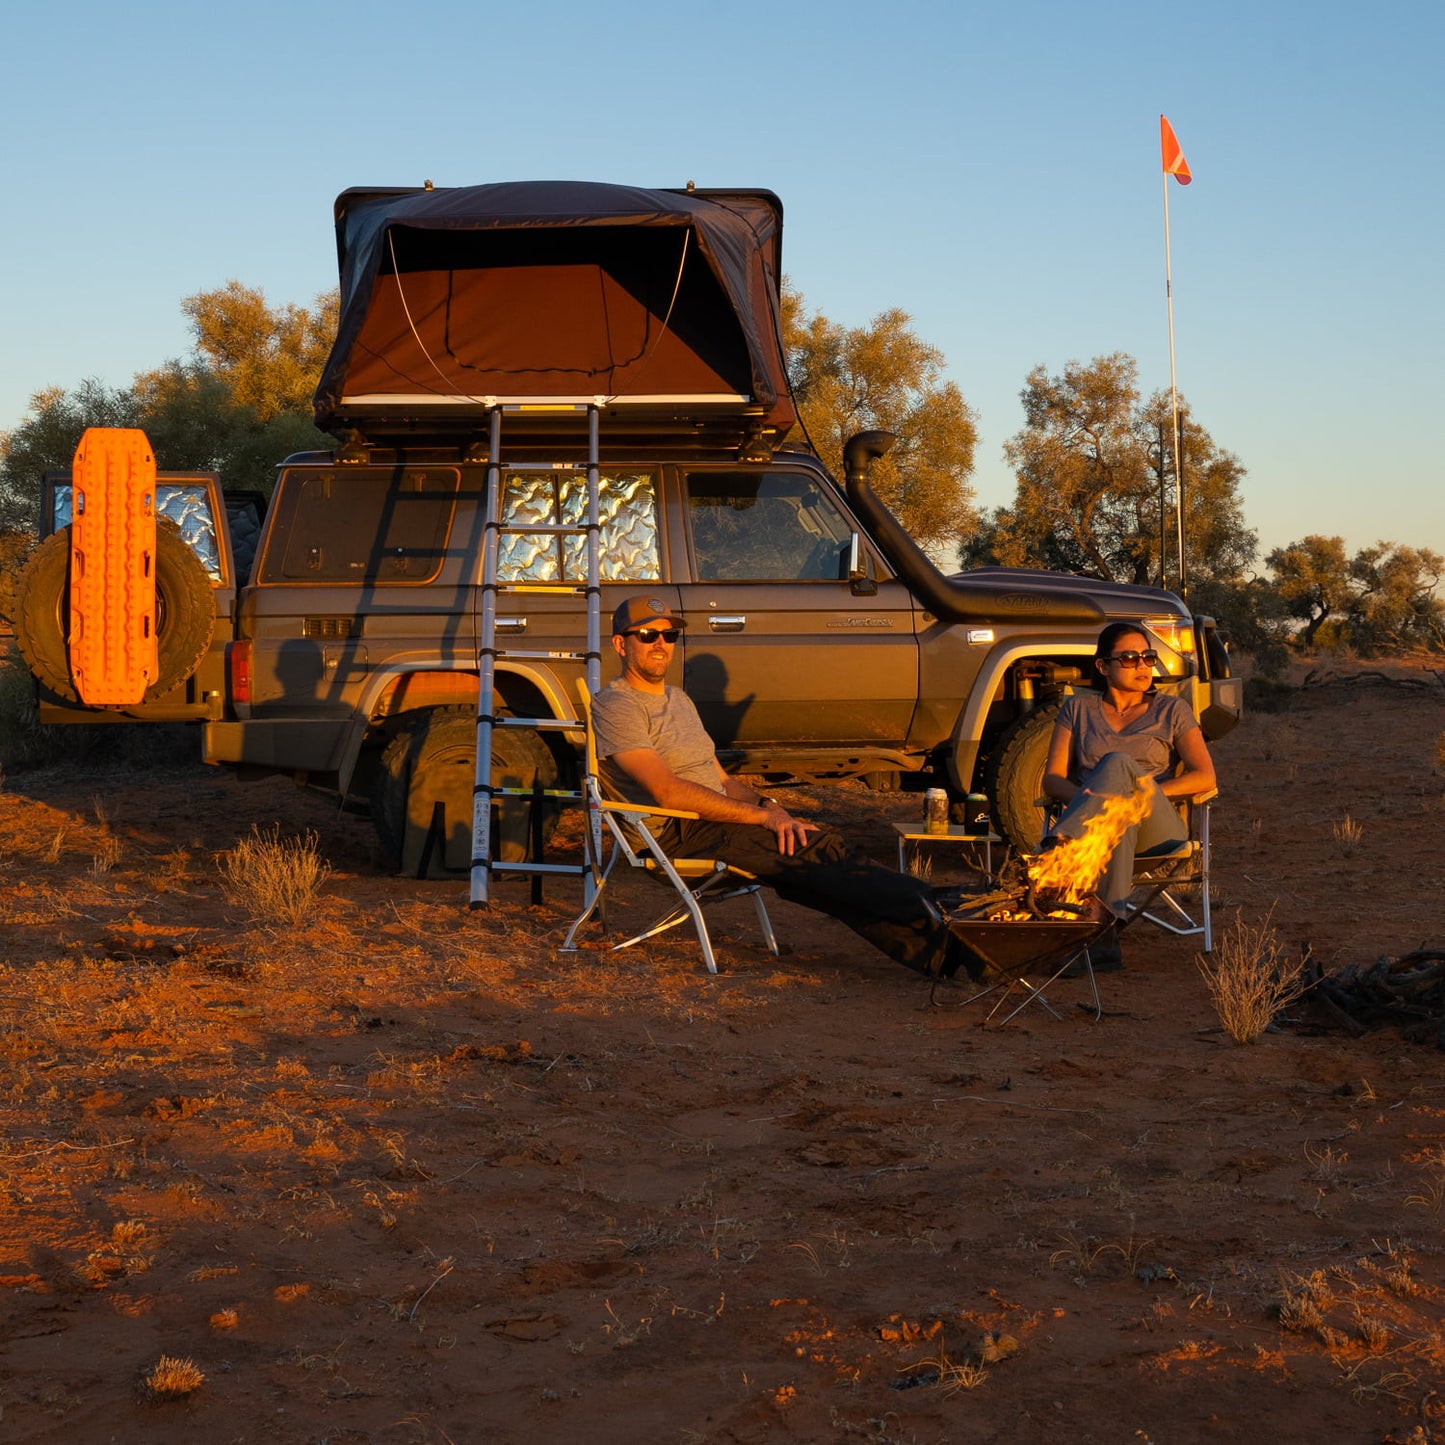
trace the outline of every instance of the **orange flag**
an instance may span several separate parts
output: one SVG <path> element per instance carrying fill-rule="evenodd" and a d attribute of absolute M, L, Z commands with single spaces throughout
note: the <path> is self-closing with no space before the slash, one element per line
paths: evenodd
<path fill-rule="evenodd" d="M 1191 172 L 1172 127 L 1166 117 L 1160 115 L 1162 169 L 1165 174 L 1171 174 L 1183 185 L 1188 185 L 1192 179 Z"/>

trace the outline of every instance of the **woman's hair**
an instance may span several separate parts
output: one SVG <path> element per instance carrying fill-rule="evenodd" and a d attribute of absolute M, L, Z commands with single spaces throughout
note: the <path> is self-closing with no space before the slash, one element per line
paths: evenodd
<path fill-rule="evenodd" d="M 1134 634 L 1145 638 L 1147 645 L 1147 636 L 1141 624 L 1124 621 L 1109 623 L 1099 635 L 1094 656 L 1093 675 L 1091 680 L 1094 690 L 1102 691 L 1106 690 L 1106 675 L 1098 665 L 1101 660 L 1113 654 L 1120 639 L 1125 635 Z"/>

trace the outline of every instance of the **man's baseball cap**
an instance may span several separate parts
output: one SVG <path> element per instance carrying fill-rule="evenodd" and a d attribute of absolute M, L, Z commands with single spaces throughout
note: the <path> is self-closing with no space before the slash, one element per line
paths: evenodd
<path fill-rule="evenodd" d="M 612 619 L 612 634 L 617 635 L 639 628 L 662 623 L 677 627 L 685 627 L 685 619 L 660 598 L 639 594 L 626 599 L 615 609 Z"/>

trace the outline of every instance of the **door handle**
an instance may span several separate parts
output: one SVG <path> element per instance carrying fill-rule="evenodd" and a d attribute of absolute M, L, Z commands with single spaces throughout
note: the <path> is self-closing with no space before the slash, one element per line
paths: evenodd
<path fill-rule="evenodd" d="M 495 621 L 495 629 L 497 633 L 518 634 L 526 631 L 528 619 L 524 616 L 496 616 Z"/>
<path fill-rule="evenodd" d="M 745 629 L 747 619 L 745 615 L 734 615 L 732 616 L 709 616 L 707 620 L 709 629 L 714 632 L 739 632 Z"/>

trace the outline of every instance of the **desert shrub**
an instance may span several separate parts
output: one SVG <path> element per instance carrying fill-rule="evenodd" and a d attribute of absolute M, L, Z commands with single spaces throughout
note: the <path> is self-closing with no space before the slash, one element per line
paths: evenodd
<path fill-rule="evenodd" d="M 1283 640 L 1271 640 L 1258 645 L 1253 654 L 1253 664 L 1255 673 L 1258 677 L 1277 682 L 1283 679 L 1292 659 L 1289 648 Z"/>
<path fill-rule="evenodd" d="M 181 1398 L 193 1392 L 203 1383 L 205 1376 L 191 1358 L 180 1358 L 162 1355 L 157 1363 L 144 1375 L 142 1383 L 145 1391 L 152 1399 L 161 1400 Z"/>
<path fill-rule="evenodd" d="M 1288 683 L 1256 674 L 1245 679 L 1244 692 L 1246 707 L 1249 712 L 1281 712 L 1293 707 L 1298 699 L 1300 689 Z"/>
<path fill-rule="evenodd" d="M 31 676 L 15 652 L 0 660 L 0 755 L 8 771 L 47 765 L 63 756 L 63 740 L 58 736 L 63 729 L 42 725 L 39 720 Z"/>
<path fill-rule="evenodd" d="M 1300 998 L 1305 990 L 1302 959 L 1285 956 L 1268 917 L 1254 925 L 1247 922 L 1239 914 L 1216 940 L 1212 954 L 1199 956 L 1198 965 L 1225 1032 L 1237 1043 L 1251 1043 L 1267 1029 L 1281 1009 Z"/>
<path fill-rule="evenodd" d="M 297 928 L 305 924 L 315 910 L 322 886 L 332 870 L 319 856 L 317 835 L 309 830 L 304 836 L 281 839 L 278 824 L 264 831 L 253 826 L 252 833 L 219 858 L 218 863 L 226 898 L 258 923 L 285 923 Z"/>
<path fill-rule="evenodd" d="M 200 751 L 193 726 L 180 723 L 139 723 L 52 725 L 40 722 L 33 679 L 17 650 L 0 660 L 0 759 L 8 772 L 63 766 L 88 769 L 146 769 L 175 766 L 179 762 L 199 762 Z"/>

